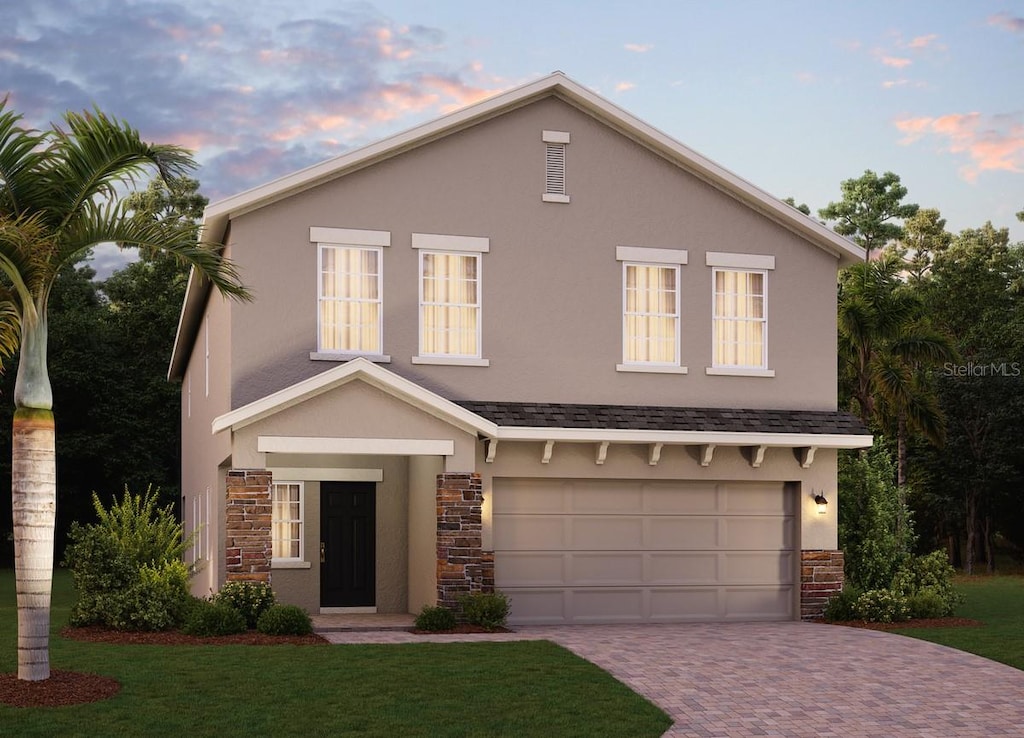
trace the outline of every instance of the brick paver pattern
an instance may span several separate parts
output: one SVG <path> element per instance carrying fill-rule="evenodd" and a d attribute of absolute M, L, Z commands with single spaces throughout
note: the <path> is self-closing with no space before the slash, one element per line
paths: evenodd
<path fill-rule="evenodd" d="M 980 657 L 922 641 L 883 632 L 803 622 L 774 623 L 593 625 L 518 628 L 515 633 L 459 636 L 419 636 L 404 632 L 359 632 L 323 634 L 335 643 L 394 643 L 431 641 L 544 639 L 554 641 L 604 669 L 665 710 L 675 722 L 664 736 L 714 738 L 757 736 L 835 738 L 985 738 L 1024 735 L 1024 672 Z"/>

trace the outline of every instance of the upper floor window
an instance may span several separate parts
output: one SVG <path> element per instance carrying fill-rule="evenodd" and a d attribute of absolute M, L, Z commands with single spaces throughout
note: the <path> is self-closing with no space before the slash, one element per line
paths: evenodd
<path fill-rule="evenodd" d="M 275 482 L 272 487 L 272 559 L 303 559 L 303 484 L 299 482 Z"/>
<path fill-rule="evenodd" d="M 320 244 L 319 350 L 323 352 L 335 352 L 381 354 L 382 325 L 381 274 L 381 249 L 365 248 Z"/>
<path fill-rule="evenodd" d="M 318 327 L 317 350 L 309 356 L 314 359 L 345 359 L 354 356 L 365 356 L 377 361 L 386 361 L 390 358 L 383 354 L 383 316 L 382 287 L 383 247 L 390 246 L 390 232 L 320 227 L 311 227 L 310 240 L 318 244 Z"/>
<path fill-rule="evenodd" d="M 715 268 L 713 272 L 714 285 L 713 342 L 713 366 L 718 367 L 731 367 L 765 369 L 767 365 L 766 271 L 734 270 Z"/>
<path fill-rule="evenodd" d="M 487 366 L 489 362 L 482 358 L 481 347 L 482 318 L 481 313 L 481 255 L 489 250 L 489 238 L 412 233 L 412 246 L 419 250 L 420 277 L 419 292 L 419 355 L 412 359 L 413 363 L 454 364 L 477 366 Z"/>
<path fill-rule="evenodd" d="M 616 258 L 623 263 L 623 321 L 622 325 L 623 363 L 617 366 L 618 371 L 660 372 L 686 374 L 687 368 L 680 365 L 681 343 L 680 334 L 681 318 L 679 285 L 682 265 L 687 264 L 687 252 L 683 250 L 621 246 L 616 248 Z"/>
<path fill-rule="evenodd" d="M 775 256 L 744 253 L 706 252 L 706 263 L 712 270 L 712 366 L 706 368 L 706 374 L 766 377 L 774 377 L 774 371 L 768 367 L 767 281 L 769 272 L 775 268 Z"/>

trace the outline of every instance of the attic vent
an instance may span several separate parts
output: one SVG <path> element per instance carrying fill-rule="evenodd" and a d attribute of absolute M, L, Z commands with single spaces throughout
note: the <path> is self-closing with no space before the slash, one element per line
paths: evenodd
<path fill-rule="evenodd" d="M 568 203 L 570 199 L 566 192 L 566 149 L 570 139 L 570 133 L 561 131 L 544 131 L 542 139 L 545 144 L 545 191 L 542 197 L 543 201 L 550 202 Z"/>

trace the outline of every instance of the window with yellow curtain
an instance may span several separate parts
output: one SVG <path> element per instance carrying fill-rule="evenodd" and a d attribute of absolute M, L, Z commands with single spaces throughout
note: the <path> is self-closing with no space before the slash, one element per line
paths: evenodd
<path fill-rule="evenodd" d="M 320 250 L 319 309 L 319 350 L 358 353 L 381 354 L 381 253 L 379 249 L 344 246 L 322 245 Z"/>
<path fill-rule="evenodd" d="M 623 359 L 625 363 L 643 363 L 673 365 L 679 365 L 679 299 L 678 286 L 679 267 L 673 266 L 635 264 L 625 263 L 624 268 L 624 294 Z"/>
<path fill-rule="evenodd" d="M 422 251 L 421 257 L 420 342 L 420 355 L 432 356 L 480 357 L 480 295 L 479 254 L 432 252 Z"/>
<path fill-rule="evenodd" d="M 714 269 L 713 362 L 716 367 L 747 367 L 766 368 L 766 319 L 765 298 L 766 272 Z"/>
<path fill-rule="evenodd" d="M 302 482 L 282 482 L 273 484 L 272 491 L 272 558 L 277 559 L 302 559 Z"/>

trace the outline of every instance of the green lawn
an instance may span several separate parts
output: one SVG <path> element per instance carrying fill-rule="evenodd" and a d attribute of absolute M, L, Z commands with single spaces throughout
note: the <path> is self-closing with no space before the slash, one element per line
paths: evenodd
<path fill-rule="evenodd" d="M 958 587 L 966 596 L 966 603 L 958 609 L 956 615 L 981 621 L 985 625 L 978 627 L 967 627 L 924 629 L 902 628 L 893 632 L 938 643 L 986 657 L 1024 670 L 1024 576 L 978 576 L 959 580 Z"/>
<path fill-rule="evenodd" d="M 664 713 L 592 664 L 549 642 L 323 646 L 198 646 L 194 647 L 118 646 L 84 643 L 63 639 L 56 633 L 67 620 L 73 593 L 67 572 L 59 572 L 55 581 L 51 665 L 55 668 L 111 675 L 122 683 L 122 693 L 106 702 L 63 708 L 14 708 L 0 705 L 0 734 L 21 736 L 132 735 L 248 736 L 262 735 L 455 736 L 658 736 L 672 723 Z M 0 674 L 16 671 L 16 613 L 12 571 L 0 571 Z"/>

